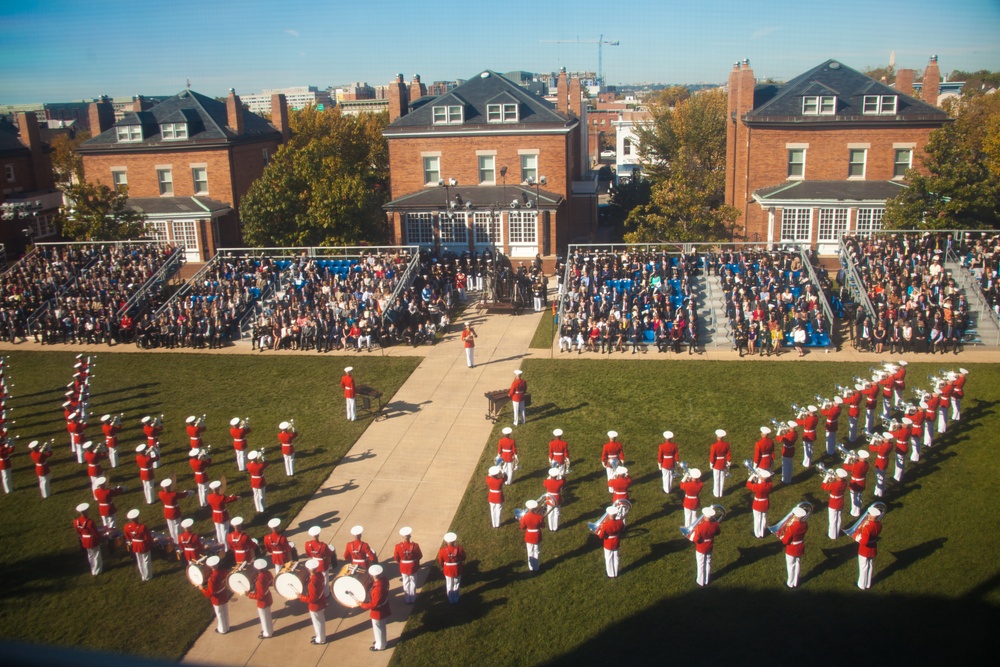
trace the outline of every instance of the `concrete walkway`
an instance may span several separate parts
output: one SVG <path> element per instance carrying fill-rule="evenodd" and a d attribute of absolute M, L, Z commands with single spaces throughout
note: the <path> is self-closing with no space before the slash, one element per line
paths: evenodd
<path fill-rule="evenodd" d="M 214 621 L 186 655 L 185 662 L 214 665 L 378 665 L 387 664 L 412 608 L 402 602 L 398 569 L 391 559 L 399 528 L 409 525 L 425 556 L 417 586 L 422 585 L 463 496 L 494 425 L 485 418 L 487 403 L 484 392 L 508 387 L 523 359 L 541 314 L 517 316 L 495 315 L 469 317 L 478 333 L 475 369 L 467 368 L 459 334 L 451 334 L 434 347 L 426 348 L 424 360 L 391 400 L 389 418 L 373 422 L 287 529 L 286 536 L 300 547 L 308 540 L 308 526 L 319 524 L 324 528 L 321 537 L 342 556 L 352 525 L 364 525 L 364 537 L 378 555 L 391 581 L 391 617 L 388 624 L 388 650 L 377 653 L 368 650 L 373 638 L 368 612 L 347 610 L 332 600 L 327 610 L 327 646 L 311 646 L 312 628 L 304 603 L 287 602 L 274 593 L 275 636 L 265 641 L 257 639 L 260 630 L 254 601 L 243 599 L 229 605 L 232 630 L 226 635 L 216 635 Z"/>

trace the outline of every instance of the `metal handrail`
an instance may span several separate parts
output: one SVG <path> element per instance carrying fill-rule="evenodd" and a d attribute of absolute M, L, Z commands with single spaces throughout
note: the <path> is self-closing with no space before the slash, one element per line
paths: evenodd
<path fill-rule="evenodd" d="M 964 266 L 961 260 L 950 246 L 945 253 L 945 262 L 954 262 L 958 267 L 959 272 L 958 276 L 953 275 L 958 281 L 967 297 L 971 293 L 978 305 L 977 311 L 977 332 L 982 336 L 982 331 L 979 325 L 984 314 L 998 330 L 995 345 L 1000 346 L 1000 318 L 990 305 L 983 292 L 980 283 L 968 268 Z"/>
<path fill-rule="evenodd" d="M 0 275 L 0 279 L 6 278 L 8 273 L 12 272 L 16 268 L 22 264 L 27 262 L 32 259 L 34 255 L 38 253 L 38 249 L 37 244 L 19 260 L 11 264 L 7 265 Z"/>
<path fill-rule="evenodd" d="M 838 252 L 843 266 L 847 275 L 847 287 L 855 301 L 861 304 L 865 311 L 873 320 L 876 314 L 874 306 L 871 302 L 857 266 L 851 258 L 848 248 L 844 239 L 845 237 L 840 238 Z"/>
<path fill-rule="evenodd" d="M 828 325 L 830 329 L 827 333 L 829 342 L 827 346 L 833 345 L 833 327 L 835 322 L 830 304 L 826 294 L 819 281 L 807 252 L 806 248 L 803 245 L 800 249 L 800 255 L 802 263 L 810 277 L 810 279 L 817 289 L 818 299 L 821 307 L 827 319 Z"/>
<path fill-rule="evenodd" d="M 174 252 L 166 260 L 154 273 L 125 303 L 116 314 L 116 319 L 120 321 L 123 316 L 134 308 L 143 299 L 147 297 L 152 290 L 168 280 L 186 261 L 184 252 L 179 248 L 175 248 Z"/>
<path fill-rule="evenodd" d="M 166 311 L 171 304 L 182 301 L 201 277 L 205 273 L 209 272 L 212 268 L 219 260 L 221 253 L 217 252 L 198 272 L 185 281 L 183 286 L 175 293 L 162 305 L 154 312 L 153 319 L 156 319 Z"/>

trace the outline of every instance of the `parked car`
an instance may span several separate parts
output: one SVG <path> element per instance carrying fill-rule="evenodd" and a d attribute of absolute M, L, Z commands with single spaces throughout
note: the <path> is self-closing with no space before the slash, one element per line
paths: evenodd
<path fill-rule="evenodd" d="M 600 159 L 612 159 L 616 157 L 616 151 L 610 149 L 606 149 L 600 153 Z"/>

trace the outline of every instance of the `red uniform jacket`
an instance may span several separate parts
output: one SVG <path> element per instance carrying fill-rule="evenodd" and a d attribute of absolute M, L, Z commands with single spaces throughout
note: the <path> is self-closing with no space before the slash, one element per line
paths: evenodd
<path fill-rule="evenodd" d="M 882 526 L 880 522 L 872 520 L 867 520 L 861 528 L 857 537 L 859 545 L 859 555 L 868 558 L 874 558 L 877 553 L 877 543 L 881 530 Z"/>
<path fill-rule="evenodd" d="M 507 475 L 502 475 L 499 477 L 495 477 L 487 475 L 486 480 L 488 488 L 488 502 L 496 504 L 503 503 L 504 499 L 503 490 L 503 485 Z"/>
<path fill-rule="evenodd" d="M 355 398 L 355 382 L 353 376 L 344 374 L 340 381 L 340 386 L 344 389 L 344 398 Z"/>
<path fill-rule="evenodd" d="M 810 413 L 803 417 L 796 420 L 796 421 L 803 430 L 803 441 L 814 442 L 816 439 L 818 422 L 819 420 L 817 416 L 811 413 Z"/>
<path fill-rule="evenodd" d="M 471 348 L 475 346 L 474 339 L 474 334 L 471 329 L 463 329 L 461 336 L 464 343 L 464 347 Z"/>
<path fill-rule="evenodd" d="M 96 524 L 91 518 L 84 516 L 78 516 L 73 522 L 74 527 L 78 534 L 82 548 L 87 549 L 99 547 L 100 542 L 100 534 L 97 529 Z"/>
<path fill-rule="evenodd" d="M 0 444 L 0 470 L 4 470 L 12 468 L 11 457 L 15 451 L 13 446 L 8 443 Z"/>
<path fill-rule="evenodd" d="M 844 404 L 848 406 L 848 413 L 850 418 L 858 418 L 860 414 L 860 402 L 862 397 L 861 393 L 855 391 L 844 399 Z"/>
<path fill-rule="evenodd" d="M 845 479 L 835 478 L 830 482 L 826 482 L 822 483 L 822 488 L 829 493 L 828 508 L 834 510 L 842 510 L 844 506 L 844 496 L 848 486 L 848 481 Z"/>
<path fill-rule="evenodd" d="M 665 441 L 659 445 L 657 458 L 659 468 L 664 469 L 671 470 L 675 467 L 678 450 L 677 445 L 671 441 Z"/>
<path fill-rule="evenodd" d="M 354 539 L 347 543 L 344 551 L 343 558 L 351 561 L 354 565 L 359 565 L 366 568 L 376 561 L 376 556 L 367 543 L 361 540 Z"/>
<path fill-rule="evenodd" d="M 98 504 L 99 515 L 103 517 L 108 516 L 114 516 L 117 511 L 113 498 L 124 493 L 125 489 L 121 486 L 111 487 L 103 486 L 105 487 L 99 487 L 93 492 Z"/>
<path fill-rule="evenodd" d="M 721 531 L 719 524 L 714 521 L 709 521 L 703 518 L 693 530 L 691 534 L 691 540 L 695 543 L 697 552 L 707 554 L 711 554 L 714 544 L 714 539 Z"/>
<path fill-rule="evenodd" d="M 368 602 L 361 602 L 360 607 L 366 610 L 370 610 L 370 618 L 373 620 L 380 620 L 391 616 L 391 610 L 389 604 L 389 599 L 388 582 L 385 578 L 380 576 L 375 578 L 373 585 L 369 593 L 370 598 Z"/>
<path fill-rule="evenodd" d="M 147 424 L 142 427 L 147 440 L 147 444 L 150 446 L 158 446 L 158 436 L 163 430 L 163 426 L 156 426 L 152 424 Z"/>
<path fill-rule="evenodd" d="M 838 428 L 838 423 L 841 412 L 841 406 L 834 404 L 832 407 L 820 410 L 826 419 L 825 424 L 825 430 L 828 432 L 836 432 Z"/>
<path fill-rule="evenodd" d="M 801 557 L 804 553 L 804 537 L 809 527 L 807 522 L 792 517 L 779 532 L 779 538 L 785 546 L 785 551 L 786 555 L 794 557 Z"/>
<path fill-rule="evenodd" d="M 264 536 L 263 541 L 264 545 L 271 557 L 272 563 L 276 566 L 282 566 L 291 560 L 291 547 L 286 537 L 282 533 L 273 532 Z"/>
<path fill-rule="evenodd" d="M 877 401 L 879 386 L 877 383 L 872 383 L 860 392 L 864 396 L 867 409 L 873 409 Z"/>
<path fill-rule="evenodd" d="M 730 445 L 727 441 L 719 440 L 711 445 L 709 455 L 709 461 L 712 468 L 716 470 L 721 470 L 725 468 L 727 463 L 731 462 L 731 456 Z"/>
<path fill-rule="evenodd" d="M 893 392 L 894 380 L 894 375 L 890 375 L 879 381 L 880 388 L 881 386 L 883 400 L 887 399 L 891 400 Z"/>
<path fill-rule="evenodd" d="M 158 459 L 144 452 L 136 455 L 135 459 L 139 469 L 140 475 L 140 479 L 144 481 L 155 481 L 155 472 L 152 464 Z"/>
<path fill-rule="evenodd" d="M 266 480 L 264 476 L 264 471 L 268 464 L 257 459 L 258 460 L 250 461 L 245 465 L 250 475 L 250 482 L 251 488 L 266 488 Z"/>
<path fill-rule="evenodd" d="M 404 541 L 397 544 L 394 549 L 394 553 L 393 557 L 399 566 L 400 574 L 411 575 L 416 573 L 419 568 L 422 553 L 418 544 L 412 541 L 408 542 Z"/>
<path fill-rule="evenodd" d="M 624 522 L 619 519 L 610 516 L 605 518 L 597 530 L 597 534 L 603 541 L 603 549 L 616 550 L 619 548 L 621 535 L 625 527 Z"/>
<path fill-rule="evenodd" d="M 950 399 L 953 392 L 954 386 L 952 382 L 946 382 L 940 390 L 941 395 L 940 399 L 939 408 L 947 408 L 950 404 Z"/>
<path fill-rule="evenodd" d="M 514 440 L 508 436 L 504 436 L 498 441 L 497 452 L 498 454 L 504 462 L 512 462 L 517 454 L 517 448 Z"/>
<path fill-rule="evenodd" d="M 153 542 L 151 533 L 143 523 L 136 521 L 131 521 L 125 525 L 123 532 L 130 548 L 133 553 L 142 553 L 149 552 L 152 548 Z"/>
<path fill-rule="evenodd" d="M 612 490 L 613 495 L 612 500 L 615 501 L 628 499 L 628 489 L 633 480 L 627 476 L 625 477 L 615 477 L 607 483 Z"/>
<path fill-rule="evenodd" d="M 207 429 L 202 425 L 190 424 L 185 427 L 190 440 L 190 448 L 194 449 L 197 448 L 201 448 L 202 444 L 201 434 Z"/>
<path fill-rule="evenodd" d="M 910 427 L 904 424 L 898 429 L 891 432 L 895 440 L 895 449 L 902 454 L 906 454 L 909 450 L 909 443 Z"/>
<path fill-rule="evenodd" d="M 793 429 L 791 429 L 782 435 L 779 435 L 777 440 L 781 443 L 782 449 L 781 454 L 783 458 L 794 458 L 795 454 L 795 445 L 799 434 Z"/>
<path fill-rule="evenodd" d="M 520 523 L 520 527 L 524 532 L 524 539 L 526 544 L 540 544 L 541 540 L 542 530 L 545 520 L 543 516 L 536 512 L 528 511 L 521 516 Z"/>
<path fill-rule="evenodd" d="M 283 455 L 290 455 L 294 453 L 294 449 L 293 442 L 298 435 L 296 432 L 288 431 L 282 431 L 278 433 L 278 439 L 281 445 L 281 451 Z"/>
<path fill-rule="evenodd" d="M 911 437 L 918 438 L 922 437 L 923 431 L 923 425 L 925 418 L 925 414 L 923 410 L 918 408 L 918 410 L 913 414 L 909 416 L 913 423 L 910 432 Z"/>
<path fill-rule="evenodd" d="M 437 559 L 438 563 L 442 567 L 443 573 L 446 577 L 460 577 L 462 570 L 462 564 L 466 558 L 465 550 L 460 545 L 446 545 L 439 550 Z"/>
<path fill-rule="evenodd" d="M 179 501 L 191 494 L 186 491 L 181 492 L 170 490 L 161 490 L 158 495 L 163 505 L 164 518 L 174 520 L 180 519 L 182 515 L 179 506 Z"/>
<path fill-rule="evenodd" d="M 884 471 L 888 464 L 888 458 L 895 446 L 894 442 L 887 440 L 883 440 L 869 445 L 870 451 L 875 454 L 874 468 Z"/>
<path fill-rule="evenodd" d="M 219 567 L 213 569 L 201 590 L 204 596 L 209 599 L 212 605 L 217 606 L 225 604 L 229 601 L 231 594 L 227 584 L 228 573 Z"/>
<path fill-rule="evenodd" d="M 199 536 L 186 530 L 178 536 L 178 541 L 183 552 L 186 562 L 190 563 L 199 558 L 204 552 L 204 548 Z"/>
<path fill-rule="evenodd" d="M 960 374 L 958 378 L 953 382 L 953 389 L 952 396 L 955 398 L 964 398 L 964 385 L 968 376 Z"/>
<path fill-rule="evenodd" d="M 118 445 L 118 434 L 121 430 L 121 427 L 112 423 L 106 423 L 102 425 L 102 430 L 105 436 L 105 444 L 110 449 L 115 449 Z"/>
<path fill-rule="evenodd" d="M 692 479 L 680 482 L 679 487 L 685 495 L 682 504 L 683 508 L 691 510 L 697 509 L 699 505 L 699 496 L 705 484 L 700 480 Z"/>
<path fill-rule="evenodd" d="M 199 484 L 208 484 L 208 479 L 207 470 L 208 466 L 211 462 L 210 458 L 189 457 L 189 464 L 194 473 L 195 482 Z"/>
<path fill-rule="evenodd" d="M 251 429 L 247 428 L 242 428 L 238 426 L 231 427 L 229 431 L 233 440 L 233 446 L 235 451 L 242 451 L 246 449 L 246 438 Z"/>
<path fill-rule="evenodd" d="M 753 460 L 755 467 L 770 471 L 774 458 L 774 453 L 775 441 L 768 436 L 764 436 L 756 442 L 754 451 Z"/>
<path fill-rule="evenodd" d="M 255 600 L 257 608 L 268 608 L 273 604 L 273 599 L 270 591 L 274 578 L 270 571 L 266 569 L 259 570 L 254 586 L 254 590 L 248 593 L 248 598 Z"/>
<path fill-rule="evenodd" d="M 87 464 L 87 475 L 93 478 L 102 476 L 103 471 L 100 462 L 102 459 L 106 458 L 106 453 L 95 451 L 92 449 L 88 451 L 86 449 L 84 453 L 84 458 Z"/>
<path fill-rule="evenodd" d="M 309 611 L 319 611 L 325 608 L 328 602 L 327 593 L 324 577 L 321 571 L 316 571 L 311 573 L 308 582 L 306 595 L 300 596 L 300 601 L 307 603 Z"/>
<path fill-rule="evenodd" d="M 337 560 L 335 552 L 330 548 L 328 544 L 316 539 L 312 539 L 305 543 L 304 547 L 304 551 L 307 556 L 311 558 L 315 558 L 323 563 L 322 569 L 325 571 L 330 569 L 336 565 Z"/>
<path fill-rule="evenodd" d="M 620 465 L 624 460 L 624 456 L 623 447 L 621 443 L 617 441 L 611 441 L 603 444 L 601 458 L 604 467 L 609 467 L 609 459 L 616 458 Z"/>
<path fill-rule="evenodd" d="M 561 491 L 565 484 L 565 479 L 548 478 L 543 481 L 543 485 L 546 490 L 546 504 L 558 508 L 561 504 Z"/>
<path fill-rule="evenodd" d="M 893 386 L 896 391 L 901 392 L 905 390 L 905 383 L 906 367 L 902 366 L 899 366 L 893 376 Z"/>
<path fill-rule="evenodd" d="M 866 477 L 870 466 L 868 462 L 860 459 L 847 469 L 851 474 L 849 486 L 851 491 L 864 492 L 866 485 Z"/>
<path fill-rule="evenodd" d="M 509 389 L 508 395 L 511 399 L 513 401 L 519 402 L 524 400 L 524 396 L 527 390 L 527 383 L 520 377 L 516 377 L 512 382 Z"/>
<path fill-rule="evenodd" d="M 229 549 L 234 553 L 235 564 L 240 564 L 247 560 L 252 559 L 255 553 L 255 546 L 249 535 L 245 532 L 235 529 L 226 535 L 226 539 Z"/>
<path fill-rule="evenodd" d="M 87 424 L 81 421 L 69 421 L 67 424 L 67 430 L 69 433 L 71 438 L 71 442 L 75 444 L 83 443 L 85 431 Z"/>
<path fill-rule="evenodd" d="M 549 460 L 553 461 L 558 465 L 563 464 L 568 457 L 569 459 L 568 445 L 566 441 L 557 438 L 549 442 L 549 452 L 548 456 Z"/>
<path fill-rule="evenodd" d="M 752 510 L 760 512 L 767 512 L 769 508 L 769 496 L 773 488 L 772 480 L 768 479 L 755 482 L 751 481 L 747 482 L 746 487 L 753 493 Z"/>
<path fill-rule="evenodd" d="M 52 455 L 52 451 L 41 451 L 39 448 L 31 451 L 30 455 L 35 465 L 35 472 L 38 477 L 48 476 L 50 469 L 46 462 Z"/>
<path fill-rule="evenodd" d="M 206 497 L 206 501 L 212 509 L 212 519 L 214 523 L 228 523 L 230 518 L 226 508 L 227 504 L 239 500 L 237 495 L 228 496 L 215 492 L 210 492 Z"/>

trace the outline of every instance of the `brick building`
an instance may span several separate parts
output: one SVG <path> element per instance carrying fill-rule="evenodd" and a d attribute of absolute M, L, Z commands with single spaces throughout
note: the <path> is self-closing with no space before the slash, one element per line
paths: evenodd
<path fill-rule="evenodd" d="M 391 123 L 384 132 L 389 148 L 392 201 L 385 206 L 396 242 L 456 251 L 499 250 L 514 258 L 554 255 L 571 241 L 592 235 L 596 228 L 596 180 L 590 176 L 587 161 L 587 135 L 581 118 L 583 101 L 579 80 L 560 75 L 556 107 L 493 71 L 486 71 L 440 96 L 425 101 L 416 109 L 408 104 L 420 90 L 407 85 L 400 74 L 389 91 Z"/>
<path fill-rule="evenodd" d="M 62 202 L 62 194 L 55 189 L 49 146 L 43 142 L 39 122 L 34 112 L 21 112 L 16 115 L 17 125 L 0 119 L 0 208 L 0 240 L 11 255 L 17 255 L 26 247 L 29 236 L 37 240 L 50 240 L 56 234 L 55 217 Z"/>
<path fill-rule="evenodd" d="M 174 242 L 186 250 L 188 260 L 202 261 L 211 257 L 219 247 L 240 245 L 239 204 L 253 182 L 260 177 L 270 157 L 289 136 L 287 106 L 284 95 L 272 95 L 272 124 L 245 109 L 233 90 L 224 103 L 187 89 L 151 107 L 142 97 L 135 100 L 133 110 L 115 123 L 111 103 L 105 99 L 90 106 L 91 138 L 79 147 L 87 181 L 114 187 L 128 187 L 130 205 L 147 216 L 147 230 L 158 239 Z"/>
<path fill-rule="evenodd" d="M 737 223 L 747 241 L 806 241 L 822 254 L 835 253 L 840 236 L 847 232 L 881 229 L 886 200 L 896 195 L 905 185 L 905 172 L 911 168 L 922 170 L 922 157 L 930 132 L 948 122 L 947 113 L 831 59 L 783 84 L 757 84 L 748 61 L 736 64 L 729 76 L 729 119 L 727 125 L 726 202 L 741 211 Z"/>

